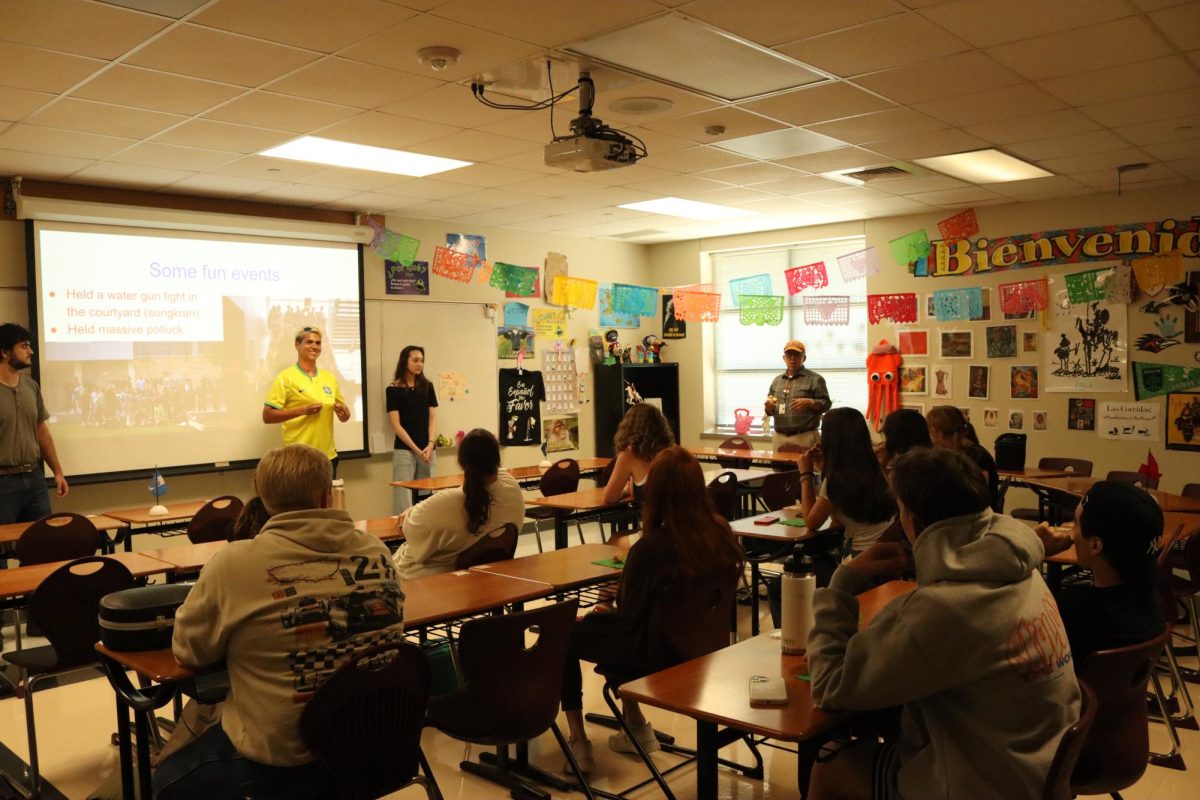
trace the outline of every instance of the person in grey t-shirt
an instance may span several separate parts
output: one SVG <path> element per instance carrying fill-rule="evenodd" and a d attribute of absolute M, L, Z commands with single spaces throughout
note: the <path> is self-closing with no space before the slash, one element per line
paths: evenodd
<path fill-rule="evenodd" d="M 766 413 L 774 416 L 774 446 L 777 450 L 782 444 L 794 444 L 809 448 L 819 442 L 818 428 L 822 414 L 830 408 L 831 403 L 824 378 L 817 373 L 805 368 L 806 350 L 802 342 L 793 339 L 785 344 L 783 357 L 786 372 L 772 381 L 764 408 Z"/>

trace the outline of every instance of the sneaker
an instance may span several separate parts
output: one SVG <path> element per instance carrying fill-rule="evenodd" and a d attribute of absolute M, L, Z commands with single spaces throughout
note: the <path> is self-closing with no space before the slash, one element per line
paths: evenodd
<path fill-rule="evenodd" d="M 588 740 L 581 741 L 575 740 L 569 740 L 568 745 L 579 767 L 581 773 L 587 775 L 593 771 L 595 766 L 592 742 Z M 565 760 L 562 767 L 562 773 L 570 775 L 574 774 L 569 760 Z"/>
<path fill-rule="evenodd" d="M 638 742 L 648 754 L 660 750 L 660 744 L 650 723 L 646 722 L 642 726 L 633 729 Z M 610 736 L 608 741 L 610 749 L 618 753 L 637 754 L 637 750 L 623 730 Z"/>

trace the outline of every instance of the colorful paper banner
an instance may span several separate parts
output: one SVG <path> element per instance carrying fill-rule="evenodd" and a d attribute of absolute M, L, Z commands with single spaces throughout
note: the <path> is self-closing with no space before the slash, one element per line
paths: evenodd
<path fill-rule="evenodd" d="M 756 275 L 730 280 L 729 285 L 734 309 L 739 307 L 739 297 L 746 294 L 764 296 L 772 294 L 771 275 L 764 273 Z"/>
<path fill-rule="evenodd" d="M 1031 311 L 1047 309 L 1049 301 L 1049 295 L 1048 282 L 1046 278 L 1041 279 L 1008 283 L 999 285 L 999 293 L 1001 309 L 1004 313 L 1012 315 L 1026 314 Z"/>
<path fill-rule="evenodd" d="M 552 304 L 582 309 L 591 309 L 595 307 L 598 281 L 570 276 L 559 276 L 555 278 L 552 299 Z"/>
<path fill-rule="evenodd" d="M 721 300 L 721 295 L 713 290 L 713 284 L 697 284 L 692 286 L 676 287 L 673 292 L 674 302 L 674 315 L 677 320 L 688 322 L 717 322 L 720 314 Z"/>
<path fill-rule="evenodd" d="M 803 318 L 805 325 L 824 326 L 841 326 L 848 325 L 850 316 L 850 296 L 809 296 L 804 297 Z"/>
<path fill-rule="evenodd" d="M 1135 396 L 1137 400 L 1166 395 L 1170 393 L 1190 390 L 1200 387 L 1200 368 L 1188 368 L 1176 365 L 1133 362 L 1135 381 Z"/>
<path fill-rule="evenodd" d="M 539 271 L 535 268 L 527 268 L 503 262 L 495 262 L 489 282 L 492 287 L 524 297 L 533 295 Z"/>
<path fill-rule="evenodd" d="M 938 321 L 965 320 L 981 319 L 983 315 L 983 293 L 981 287 L 967 287 L 967 288 L 947 290 L 936 290 L 933 294 L 935 310 L 935 316 Z"/>
<path fill-rule="evenodd" d="M 899 265 L 905 266 L 910 273 L 917 276 L 925 276 L 927 272 L 928 259 L 930 251 L 930 244 L 928 236 L 924 229 L 920 229 L 890 241 L 889 246 L 894 258 Z"/>
<path fill-rule="evenodd" d="M 868 274 L 873 275 L 878 274 L 880 267 L 876 248 L 870 247 L 866 249 L 839 256 L 837 260 L 843 279 L 848 282 L 865 279 Z"/>
<path fill-rule="evenodd" d="M 431 268 L 434 275 L 463 283 L 470 283 L 474 276 L 474 272 L 471 262 L 471 256 L 445 247 L 437 246 L 434 252 L 434 257 Z"/>
<path fill-rule="evenodd" d="M 743 294 L 740 299 L 739 318 L 742 325 L 768 325 L 775 326 L 782 323 L 785 297 L 781 296 Z"/>
<path fill-rule="evenodd" d="M 980 231 L 975 211 L 972 207 L 937 223 L 941 239 L 965 239 L 976 235 Z"/>
<path fill-rule="evenodd" d="M 1101 301 L 1120 303 L 1130 303 L 1129 271 L 1129 267 L 1119 266 L 1065 275 L 1065 280 L 1068 298 L 1072 304 Z"/>
<path fill-rule="evenodd" d="M 407 266 L 411 265 L 415 259 L 420 245 L 420 241 L 412 237 L 385 229 L 376 250 L 385 260 L 392 261 Z"/>
<path fill-rule="evenodd" d="M 913 293 L 898 293 L 896 294 L 876 294 L 867 296 L 868 316 L 870 324 L 877 324 L 883 319 L 889 319 L 896 323 L 911 323 L 917 321 L 917 295 Z"/>
<path fill-rule="evenodd" d="M 504 326 L 511 326 L 524 327 L 528 325 L 529 312 L 529 306 L 523 303 L 517 302 L 509 302 L 504 305 L 503 309 Z"/>
<path fill-rule="evenodd" d="M 631 315 L 641 317 L 652 317 L 658 313 L 658 301 L 659 293 L 657 288 L 617 283 L 613 283 L 613 309 L 615 313 Z"/>
<path fill-rule="evenodd" d="M 1183 259 L 1181 252 L 1177 250 L 1167 254 L 1136 259 L 1131 262 L 1131 267 L 1141 291 L 1149 295 L 1155 295 L 1165 286 L 1183 282 L 1185 271 Z"/>
<path fill-rule="evenodd" d="M 826 264 L 822 261 L 811 264 L 799 266 L 784 270 L 789 295 L 795 295 L 809 288 L 821 289 L 828 287 L 828 276 Z"/>

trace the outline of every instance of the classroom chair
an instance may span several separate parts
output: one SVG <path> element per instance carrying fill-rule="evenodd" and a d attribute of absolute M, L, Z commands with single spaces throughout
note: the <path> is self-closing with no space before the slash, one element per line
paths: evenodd
<path fill-rule="evenodd" d="M 729 522 L 738 518 L 739 505 L 737 491 L 738 483 L 737 476 L 731 472 L 722 472 L 712 479 L 707 486 L 707 490 L 719 514 Z"/>
<path fill-rule="evenodd" d="M 603 544 L 616 536 L 634 532 L 638 529 L 640 521 L 640 506 L 636 502 L 616 509 L 598 512 L 592 519 L 597 522 Z M 608 485 L 616 465 L 616 458 L 612 458 L 595 479 L 596 488 L 604 488 Z M 610 534 L 605 537 L 604 528 L 605 523 L 610 525 Z"/>
<path fill-rule="evenodd" d="M 752 443 L 747 439 L 741 436 L 736 436 L 725 439 L 718 447 L 721 449 L 734 450 L 753 450 Z M 717 460 L 718 465 L 724 468 L 737 468 L 741 462 L 739 459 L 719 458 Z"/>
<path fill-rule="evenodd" d="M 1159 484 L 1158 478 L 1149 478 L 1142 473 L 1134 471 L 1111 471 L 1106 474 L 1105 480 L 1138 486 L 1144 489 L 1157 489 Z"/>
<path fill-rule="evenodd" d="M 15 543 L 14 554 L 20 566 L 26 566 L 79 559 L 93 555 L 101 544 L 101 536 L 90 519 L 81 515 L 69 512 L 52 513 L 32 523 Z M 19 607 L 12 610 L 16 644 L 18 651 L 22 646 L 21 611 Z M 32 635 L 36 634 L 36 624 Z"/>
<path fill-rule="evenodd" d="M 19 669 L 18 694 L 23 694 L 28 738 L 31 797 L 40 797 L 40 779 L 33 697 L 34 691 L 41 682 L 73 671 L 100 667 L 94 645 L 100 640 L 98 609 L 101 598 L 110 593 L 135 587 L 136 581 L 126 566 L 111 559 L 89 556 L 61 566 L 45 579 L 30 597 L 27 608 L 28 618 L 41 629 L 50 644 L 3 654 L 3 658 Z M 99 565 L 95 570 L 86 569 L 93 565 Z"/>
<path fill-rule="evenodd" d="M 553 463 L 542 475 L 539 482 L 539 490 L 544 498 L 577 491 L 580 478 L 580 470 L 577 460 L 566 458 Z M 539 552 L 543 552 L 540 524 L 546 520 L 553 520 L 567 512 L 562 510 L 542 507 L 526 508 L 525 517 L 534 522 L 534 531 Z M 581 543 L 585 543 L 581 523 L 577 518 L 575 521 Z"/>
<path fill-rule="evenodd" d="M 526 782 L 523 774 L 537 773 L 539 779 L 564 791 L 569 787 L 562 780 L 525 763 L 515 764 L 509 760 L 507 747 L 533 739 L 550 729 L 589 800 L 595 799 L 556 721 L 571 631 L 579 608 L 577 598 L 529 611 L 467 620 L 461 627 L 458 640 L 458 661 L 465 688 L 432 697 L 430 701 L 427 724 L 460 741 L 498 747 L 494 764 L 462 761 L 459 768 L 506 787 L 516 796 L 536 796 L 541 793 Z"/>
<path fill-rule="evenodd" d="M 1073 800 L 1076 796 L 1071 786 L 1071 776 L 1096 715 L 1096 702 L 1094 692 L 1085 684 L 1080 682 L 1081 696 L 1080 718 L 1067 729 L 1059 743 L 1049 771 L 1041 800 Z"/>
<path fill-rule="evenodd" d="M 1181 495 L 1192 499 L 1200 499 L 1200 483 L 1186 483 L 1182 488 Z"/>
<path fill-rule="evenodd" d="M 1173 601 L 1166 607 L 1169 622 L 1173 622 L 1175 603 L 1187 603 L 1192 631 L 1192 641 L 1200 644 L 1200 622 L 1197 618 L 1200 608 L 1197 596 L 1200 592 L 1200 531 L 1182 539 L 1182 552 L 1171 547 L 1165 549 L 1164 554 L 1168 567 L 1165 574 Z M 1200 671 L 1180 669 L 1184 676 L 1193 683 L 1200 683 Z M 1174 570 L 1181 567 L 1187 572 L 1186 578 L 1177 574 Z"/>
<path fill-rule="evenodd" d="M 189 541 L 193 544 L 215 541 L 228 541 L 232 537 L 234 525 L 243 507 L 243 503 L 240 498 L 230 495 L 225 495 L 213 499 L 204 504 L 188 523 L 187 534 Z"/>
<path fill-rule="evenodd" d="M 765 476 L 760 484 L 756 497 L 758 504 L 762 506 L 765 511 L 776 511 L 799 502 L 800 494 L 800 480 L 798 471 L 793 469 L 782 472 L 776 472 Z"/>
<path fill-rule="evenodd" d="M 1176 657 L 1174 642 L 1180 599 L 1175 596 L 1173 588 L 1175 561 L 1173 557 L 1177 553 L 1167 542 L 1157 555 L 1157 585 L 1167 627 L 1171 634 L 1163 651 L 1165 670 L 1171 681 L 1170 692 L 1166 693 L 1167 711 L 1172 713 L 1166 722 L 1178 728 L 1200 730 L 1194 715 L 1194 709 L 1189 690 Z M 1188 670 L 1194 676 L 1196 671 Z"/>
<path fill-rule="evenodd" d="M 1048 516 L 1055 516 L 1064 521 L 1072 517 L 1079 498 L 1066 493 L 1051 492 L 1049 503 L 1040 502 L 1038 509 L 1024 508 L 1015 509 L 1009 514 L 1015 518 L 1036 521 L 1041 521 Z M 1039 460 L 1038 468 L 1049 470 L 1061 470 L 1068 471 L 1074 476 L 1087 477 L 1092 475 L 1093 464 L 1090 460 L 1060 457 L 1047 457 Z"/>
<path fill-rule="evenodd" d="M 1135 784 L 1144 773 L 1150 759 L 1147 706 L 1147 686 L 1153 686 L 1161 708 L 1162 694 L 1152 680 L 1160 654 L 1170 635 L 1169 629 L 1153 639 L 1134 645 L 1096 652 L 1088 656 L 1076 668 L 1078 678 L 1096 693 L 1096 715 L 1071 777 L 1071 790 L 1077 794 L 1110 794 L 1119 800 L 1121 791 Z"/>
<path fill-rule="evenodd" d="M 480 535 L 476 542 L 460 553 L 456 559 L 454 568 L 456 571 L 504 560 L 508 560 L 514 557 L 518 541 L 518 530 L 515 524 L 507 523 L 494 531 Z"/>

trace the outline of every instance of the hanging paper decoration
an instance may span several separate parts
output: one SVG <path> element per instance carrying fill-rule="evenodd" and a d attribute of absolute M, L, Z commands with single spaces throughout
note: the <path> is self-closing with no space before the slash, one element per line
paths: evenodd
<path fill-rule="evenodd" d="M 887 415 L 899 407 L 899 375 L 902 358 L 897 347 L 882 339 L 870 352 L 866 360 L 868 381 L 869 399 L 868 408 L 865 416 L 868 421 L 874 421 L 876 431 L 880 430 L 882 424 Z"/>
<path fill-rule="evenodd" d="M 782 323 L 785 297 L 780 296 L 743 294 L 741 298 L 741 304 L 739 310 L 739 318 L 742 325 L 768 325 L 775 326 Z"/>
<path fill-rule="evenodd" d="M 434 257 L 431 268 L 432 274 L 462 283 L 470 283 L 474 275 L 472 257 L 467 254 L 437 245 L 434 252 Z"/>
<path fill-rule="evenodd" d="M 1179 250 L 1166 254 L 1136 259 L 1131 262 L 1132 270 L 1137 280 L 1138 286 L 1143 292 L 1149 295 L 1156 295 L 1163 287 L 1184 282 L 1185 269 L 1182 254 Z"/>
<path fill-rule="evenodd" d="M 868 317 L 870 324 L 877 324 L 883 319 L 889 319 L 896 323 L 912 323 L 917 321 L 917 295 L 913 293 L 898 293 L 896 294 L 867 295 Z"/>
<path fill-rule="evenodd" d="M 447 247 L 456 251 L 466 254 L 471 267 L 477 267 L 487 260 L 486 237 L 480 235 L 449 233 L 446 236 Z"/>
<path fill-rule="evenodd" d="M 674 306 L 674 315 L 677 320 L 687 322 L 717 322 L 720 314 L 721 302 L 721 295 L 715 291 L 713 284 L 697 284 L 688 286 L 677 287 L 673 290 Z"/>
<path fill-rule="evenodd" d="M 938 321 L 964 320 L 981 319 L 983 315 L 983 295 L 981 287 L 968 287 L 968 288 L 945 290 L 937 290 L 933 293 L 935 316 Z"/>
<path fill-rule="evenodd" d="M 1135 378 L 1135 394 L 1137 401 L 1153 397 L 1200 388 L 1200 368 L 1187 368 L 1176 365 L 1133 362 Z"/>
<path fill-rule="evenodd" d="M 980 231 L 975 211 L 972 207 L 937 223 L 939 232 L 943 240 L 962 239 L 969 239 L 975 236 Z"/>
<path fill-rule="evenodd" d="M 420 241 L 412 237 L 385 229 L 376 250 L 384 259 L 398 263 L 405 266 L 411 266 L 416 257 L 420 245 Z"/>
<path fill-rule="evenodd" d="M 805 289 L 812 288 L 820 289 L 828 286 L 828 275 L 826 266 L 823 261 L 811 264 L 799 266 L 784 270 L 789 295 L 796 295 Z"/>
<path fill-rule="evenodd" d="M 928 259 L 930 251 L 930 245 L 927 233 L 923 228 L 889 241 L 889 245 L 894 258 L 899 265 L 905 266 L 910 273 L 916 276 L 925 277 L 928 273 Z"/>
<path fill-rule="evenodd" d="M 527 268 L 503 262 L 494 262 L 488 285 L 519 296 L 530 296 L 534 294 L 538 273 L 537 268 Z"/>
<path fill-rule="evenodd" d="M 528 324 L 529 306 L 523 303 L 517 302 L 510 302 L 503 305 L 504 319 L 504 326 L 509 327 L 526 327 Z"/>
<path fill-rule="evenodd" d="M 868 274 L 873 275 L 878 274 L 879 268 L 878 254 L 874 246 L 866 249 L 839 256 L 837 260 L 843 279 L 848 282 L 865 279 Z"/>
<path fill-rule="evenodd" d="M 1129 283 L 1130 267 L 1119 266 L 1065 275 L 1068 298 L 1071 304 L 1101 301 L 1117 303 L 1130 303 L 1130 290 Z"/>
<path fill-rule="evenodd" d="M 372 215 L 368 215 L 365 219 L 366 225 L 371 228 L 373 235 L 372 241 L 368 245 L 374 249 L 377 248 L 383 236 L 385 229 L 382 218 Z"/>
<path fill-rule="evenodd" d="M 595 308 L 598 282 L 593 280 L 564 275 L 555 278 L 552 301 L 554 305 L 568 306 L 573 308 L 590 309 Z"/>
<path fill-rule="evenodd" d="M 731 280 L 729 284 L 734 309 L 739 307 L 739 296 L 744 295 L 772 295 L 772 288 L 770 275 L 765 273 Z"/>
<path fill-rule="evenodd" d="M 1024 281 L 1001 284 L 999 288 L 1000 303 L 1002 311 L 1006 314 L 1015 315 L 1023 315 L 1035 310 L 1043 310 L 1047 308 L 1049 295 L 1048 282 L 1046 278 Z"/>
<path fill-rule="evenodd" d="M 803 319 L 805 325 L 822 326 L 841 326 L 848 325 L 850 314 L 850 296 L 815 296 L 809 295 L 804 298 Z"/>
<path fill-rule="evenodd" d="M 476 276 L 476 282 L 483 285 L 490 285 L 492 276 L 494 271 L 494 266 L 492 262 L 488 261 L 481 261 L 477 266 L 475 270 Z"/>
<path fill-rule="evenodd" d="M 658 313 L 658 301 L 659 293 L 657 288 L 613 283 L 613 309 L 616 314 L 629 315 L 643 317 L 652 317 Z"/>
<path fill-rule="evenodd" d="M 548 251 L 544 263 L 544 271 L 543 294 L 544 300 L 548 303 L 553 303 L 553 285 L 557 277 L 568 275 L 569 269 L 566 255 Z"/>

